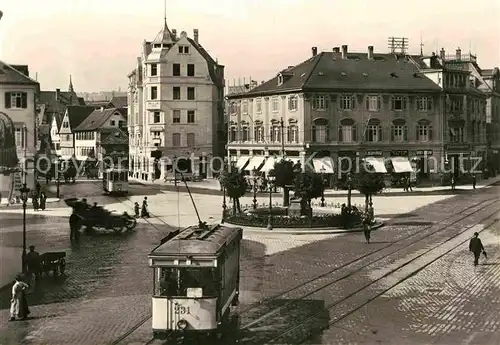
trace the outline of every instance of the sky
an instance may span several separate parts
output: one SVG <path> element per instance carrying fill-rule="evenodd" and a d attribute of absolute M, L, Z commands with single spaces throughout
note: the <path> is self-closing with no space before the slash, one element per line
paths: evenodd
<path fill-rule="evenodd" d="M 193 29 L 199 29 L 200 44 L 225 67 L 226 84 L 252 79 L 259 81 L 270 79 L 287 66 L 297 64 L 311 56 L 311 46 L 317 46 L 319 51 L 330 51 L 335 46 L 349 45 L 349 51 L 365 52 L 368 45 L 373 45 L 376 52 L 388 52 L 388 37 L 405 37 L 409 39 L 409 52 L 419 53 L 421 38 L 426 52 L 438 51 L 442 47 L 452 55 L 458 46 L 465 52 L 475 53 L 482 68 L 500 67 L 500 0 L 479 0 L 474 2 L 463 0 L 436 1 L 432 0 L 212 0 L 166 0 L 167 25 L 178 32 L 185 31 L 192 37 Z M 108 91 L 128 88 L 127 74 L 133 70 L 144 39 L 152 40 L 163 26 L 165 0 L 0 0 L 0 11 L 4 12 L 0 24 L 0 60 L 13 64 L 28 64 L 32 78 L 37 73 L 42 90 L 67 89 L 71 73 L 76 92 Z"/>

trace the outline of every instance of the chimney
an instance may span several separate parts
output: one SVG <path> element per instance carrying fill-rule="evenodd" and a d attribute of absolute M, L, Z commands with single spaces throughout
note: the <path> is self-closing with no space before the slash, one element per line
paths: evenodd
<path fill-rule="evenodd" d="M 456 58 L 457 60 L 461 60 L 461 50 L 459 46 L 456 50 Z"/>
<path fill-rule="evenodd" d="M 172 35 L 173 35 L 176 40 L 177 38 L 177 30 L 176 29 L 172 29 Z"/>
<path fill-rule="evenodd" d="M 368 58 L 369 60 L 373 60 L 373 56 L 374 48 L 373 46 L 368 46 Z"/>
<path fill-rule="evenodd" d="M 342 45 L 342 59 L 347 59 L 348 46 L 346 45 Z"/>
<path fill-rule="evenodd" d="M 317 47 L 313 47 L 311 48 L 312 50 L 312 55 L 313 57 L 317 55 Z"/>
<path fill-rule="evenodd" d="M 60 101 L 60 90 L 58 87 L 56 90 L 56 101 Z"/>
<path fill-rule="evenodd" d="M 194 29 L 193 32 L 193 37 L 195 42 L 198 43 L 199 43 L 199 31 L 198 29 Z"/>
<path fill-rule="evenodd" d="M 440 53 L 440 58 L 443 60 L 445 60 L 445 52 L 444 48 L 441 48 Z"/>
<path fill-rule="evenodd" d="M 340 47 L 334 47 L 333 50 L 334 53 L 340 53 Z"/>

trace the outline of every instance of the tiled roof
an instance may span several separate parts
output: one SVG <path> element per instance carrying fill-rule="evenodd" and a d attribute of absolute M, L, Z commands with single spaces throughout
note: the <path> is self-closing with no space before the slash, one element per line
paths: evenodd
<path fill-rule="evenodd" d="M 187 39 L 192 46 L 196 49 L 203 58 L 207 61 L 209 73 L 211 78 L 212 82 L 218 86 L 222 87 L 224 84 L 224 80 L 223 76 L 218 76 L 216 72 L 216 68 L 221 65 L 218 64 L 202 46 L 198 43 L 197 43 L 192 39 L 188 37 Z"/>
<path fill-rule="evenodd" d="M 420 57 L 412 57 L 412 59 L 401 57 L 397 59 L 394 55 L 374 53 L 373 59 L 368 59 L 368 53 L 347 53 L 347 59 L 342 59 L 342 53 L 323 52 L 297 65 L 282 71 L 285 80 L 278 86 L 278 75 L 244 94 L 245 96 L 270 94 L 275 93 L 294 91 L 367 90 L 410 91 L 416 90 L 421 91 L 440 91 L 440 87 L 431 80 L 419 73 L 419 68 L 410 60 L 414 59 L 418 65 Z"/>
<path fill-rule="evenodd" d="M 128 103 L 128 97 L 126 96 L 116 96 L 112 98 L 110 102 L 115 108 L 120 108 L 127 107 Z"/>
<path fill-rule="evenodd" d="M 84 120 L 88 118 L 90 114 L 94 111 L 94 107 L 84 106 L 68 106 L 67 109 L 70 125 L 71 130 L 74 131 Z"/>
<path fill-rule="evenodd" d="M 115 127 L 109 127 L 105 128 L 102 128 L 99 130 L 101 134 L 101 143 L 102 145 L 111 144 L 128 144 L 128 135 L 126 132 L 119 128 Z"/>
<path fill-rule="evenodd" d="M 75 93 L 64 91 L 59 91 L 59 100 L 56 100 L 56 91 L 41 91 L 39 94 L 39 102 L 46 106 L 44 122 L 48 124 L 52 123 L 52 119 L 54 114 L 58 114 L 56 119 L 58 122 L 58 126 L 59 126 L 67 106 L 70 105 L 77 105 L 84 106 L 85 102 L 83 98 L 77 97 Z"/>
<path fill-rule="evenodd" d="M 0 84 L 18 84 L 35 85 L 39 85 L 39 83 L 28 76 L 27 76 L 12 66 L 0 60 Z"/>
<path fill-rule="evenodd" d="M 112 108 L 100 110 L 101 109 L 94 110 L 92 107 L 93 111 L 75 128 L 74 127 L 74 131 L 93 131 L 98 129 L 103 126 L 106 122 L 115 112 L 120 110 L 116 108 Z"/>

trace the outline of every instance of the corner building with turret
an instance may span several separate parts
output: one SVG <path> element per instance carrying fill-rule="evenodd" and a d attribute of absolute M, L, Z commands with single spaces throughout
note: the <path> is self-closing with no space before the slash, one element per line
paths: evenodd
<path fill-rule="evenodd" d="M 128 124 L 130 148 L 129 167 L 129 178 L 145 181 L 168 179 L 172 174 L 172 162 L 182 158 L 187 164 L 190 173 L 203 177 L 212 177 L 212 170 L 218 168 L 217 164 L 222 160 L 212 158 L 224 156 L 224 137 L 225 133 L 224 118 L 224 67 L 214 60 L 202 46 L 199 40 L 199 31 L 195 28 L 191 39 L 184 30 L 178 35 L 176 30 L 169 30 L 166 20 L 163 27 L 152 41 L 143 41 L 141 56 L 137 58 L 136 68 L 129 74 L 128 103 Z"/>

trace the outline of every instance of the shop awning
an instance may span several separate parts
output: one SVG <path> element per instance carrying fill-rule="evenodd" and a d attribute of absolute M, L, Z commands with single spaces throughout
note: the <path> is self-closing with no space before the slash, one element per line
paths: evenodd
<path fill-rule="evenodd" d="M 394 170 L 394 172 L 398 173 L 402 173 L 413 172 L 412 166 L 411 165 L 408 159 L 404 157 L 392 157 L 391 160 Z"/>
<path fill-rule="evenodd" d="M 265 159 L 265 157 L 261 156 L 253 156 L 255 157 L 251 157 L 248 164 L 245 168 L 244 170 L 249 171 L 254 171 L 252 170 L 257 169 L 261 166 Z"/>
<path fill-rule="evenodd" d="M 236 168 L 239 169 L 243 169 L 249 160 L 251 158 L 248 156 L 240 156 L 237 161 L 236 164 Z"/>
<path fill-rule="evenodd" d="M 333 174 L 334 172 L 334 168 L 333 161 L 331 157 L 325 157 L 321 158 L 313 158 L 313 165 L 316 173 L 322 173 Z"/>
<path fill-rule="evenodd" d="M 274 157 L 268 157 L 266 161 L 262 168 L 259 171 L 267 173 L 274 169 L 274 166 L 278 159 Z"/>
<path fill-rule="evenodd" d="M 374 172 L 379 173 L 387 173 L 386 167 L 385 166 L 385 162 L 384 158 L 380 157 L 368 157 L 364 158 L 365 161 L 373 166 Z"/>

